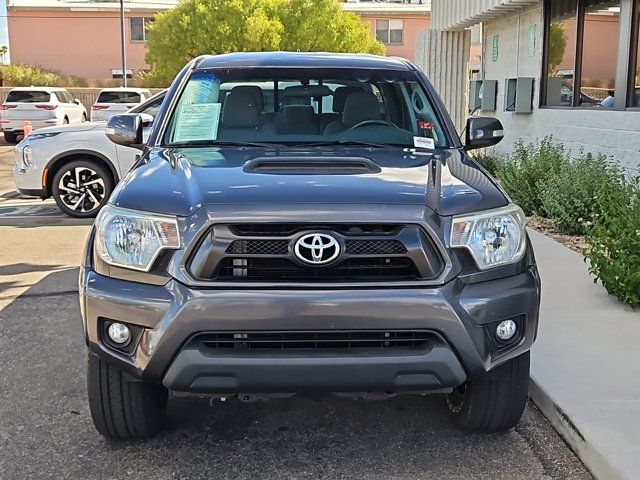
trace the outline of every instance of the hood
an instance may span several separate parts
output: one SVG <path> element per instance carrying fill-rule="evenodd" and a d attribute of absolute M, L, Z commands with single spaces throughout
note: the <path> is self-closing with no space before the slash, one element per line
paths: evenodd
<path fill-rule="evenodd" d="M 105 130 L 106 122 L 85 122 L 79 124 L 55 126 L 47 127 L 40 128 L 34 131 L 34 133 L 58 133 L 73 132 L 88 131 L 98 129 Z"/>
<path fill-rule="evenodd" d="M 202 148 L 152 149 L 118 186 L 111 200 L 118 206 L 146 211 L 186 216 L 205 205 L 228 204 L 360 204 L 383 205 L 425 205 L 444 216 L 505 206 L 508 200 L 492 178 L 487 175 L 464 153 L 456 149 L 438 150 L 433 153 L 415 152 L 400 148 L 370 148 L 320 147 L 304 149 L 292 148 L 237 148 Z"/>

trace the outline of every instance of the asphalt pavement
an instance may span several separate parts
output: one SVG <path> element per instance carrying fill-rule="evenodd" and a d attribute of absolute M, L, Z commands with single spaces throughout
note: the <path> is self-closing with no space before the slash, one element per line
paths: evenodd
<path fill-rule="evenodd" d="M 166 432 L 148 442 L 108 443 L 93 429 L 87 403 L 84 377 L 86 356 L 81 330 L 77 293 L 77 267 L 89 222 L 65 218 L 50 201 L 22 199 L 14 192 L 11 175 L 12 147 L 0 146 L 0 480 L 53 478 L 60 479 L 144 478 L 305 479 L 591 479 L 585 468 L 534 406 L 530 404 L 520 425 L 509 433 L 494 435 L 468 434 L 457 429 L 447 418 L 442 396 L 397 397 L 376 402 L 330 396 L 303 396 L 247 404 L 232 398 L 224 402 L 192 397 L 171 397 L 169 405 L 169 426 Z"/>

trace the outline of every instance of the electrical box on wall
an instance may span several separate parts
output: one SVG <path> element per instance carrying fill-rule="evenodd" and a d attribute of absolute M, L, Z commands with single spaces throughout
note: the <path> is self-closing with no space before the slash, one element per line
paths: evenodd
<path fill-rule="evenodd" d="M 484 80 L 482 85 L 481 108 L 484 111 L 495 111 L 496 109 L 497 88 L 498 80 Z"/>
<path fill-rule="evenodd" d="M 496 108 L 497 82 L 496 80 L 486 80 L 478 81 L 480 80 L 470 82 L 469 111 L 470 112 L 477 110 L 490 111 L 494 111 Z"/>
<path fill-rule="evenodd" d="M 505 111 L 509 111 L 517 113 L 530 113 L 533 111 L 534 77 L 519 77 L 515 78 L 506 79 L 505 84 Z"/>
<path fill-rule="evenodd" d="M 481 108 L 482 98 L 482 81 L 478 80 L 470 81 L 469 104 L 468 108 L 469 112 L 473 112 L 476 110 Z"/>

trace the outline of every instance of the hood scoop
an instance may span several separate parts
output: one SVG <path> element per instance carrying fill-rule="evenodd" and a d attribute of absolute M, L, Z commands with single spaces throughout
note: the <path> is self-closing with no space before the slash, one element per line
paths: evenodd
<path fill-rule="evenodd" d="M 354 175 L 380 173 L 381 169 L 377 164 L 367 158 L 357 157 L 278 157 L 274 158 L 266 157 L 256 158 L 246 163 L 243 169 L 246 173 L 251 173 L 285 175 Z"/>

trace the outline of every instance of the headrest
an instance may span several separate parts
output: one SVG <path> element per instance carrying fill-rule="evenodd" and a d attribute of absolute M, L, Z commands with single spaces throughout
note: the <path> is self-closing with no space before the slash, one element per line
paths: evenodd
<path fill-rule="evenodd" d="M 310 98 L 315 97 L 322 97 L 331 95 L 331 91 L 328 86 L 322 85 L 299 85 L 295 86 L 286 87 L 283 91 L 283 98 L 285 98 L 297 97 L 295 98 L 304 97 Z"/>
<path fill-rule="evenodd" d="M 257 104 L 259 111 L 263 111 L 264 107 L 264 97 L 263 90 L 259 86 L 251 85 L 239 85 L 232 88 L 231 92 L 239 92 L 245 94 L 251 94 L 256 98 Z"/>
<path fill-rule="evenodd" d="M 377 120 L 381 118 L 380 106 L 377 97 L 373 94 L 362 90 L 353 93 L 347 97 L 344 108 L 342 119 L 343 126 L 353 126 L 367 120 Z"/>
<path fill-rule="evenodd" d="M 288 105 L 284 107 L 283 113 L 285 125 L 307 127 L 314 122 L 315 118 L 314 117 L 315 113 L 312 106 L 302 105 Z"/>
<path fill-rule="evenodd" d="M 347 86 L 343 86 L 336 89 L 333 95 L 333 111 L 337 113 L 342 113 L 344 109 L 346 98 L 351 94 L 360 91 L 364 91 L 358 87 Z"/>
<path fill-rule="evenodd" d="M 245 89 L 235 90 L 240 87 L 236 87 L 229 92 L 225 99 L 222 116 L 222 126 L 226 127 L 245 128 L 257 128 L 260 124 L 260 111 L 258 107 L 258 100 L 254 91 Z"/>

